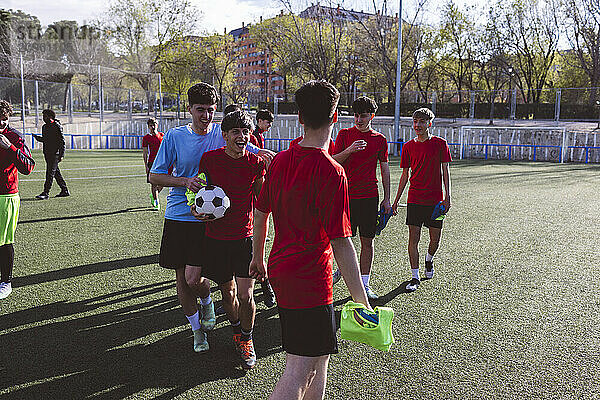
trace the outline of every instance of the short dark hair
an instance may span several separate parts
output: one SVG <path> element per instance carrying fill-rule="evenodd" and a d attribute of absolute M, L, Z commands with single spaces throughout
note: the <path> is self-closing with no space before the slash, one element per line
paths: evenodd
<path fill-rule="evenodd" d="M 252 131 L 254 129 L 254 125 L 251 116 L 246 112 L 241 110 L 237 110 L 226 114 L 221 124 L 221 130 L 227 132 L 235 128 L 246 128 Z"/>
<path fill-rule="evenodd" d="M 212 85 L 202 82 L 190 87 L 187 92 L 189 105 L 190 107 L 196 104 L 202 104 L 213 105 L 218 103 L 219 98 L 216 89 Z"/>
<path fill-rule="evenodd" d="M 434 113 L 429 109 L 424 107 L 418 109 L 413 113 L 412 118 L 422 118 L 431 121 L 433 121 L 435 117 Z"/>
<path fill-rule="evenodd" d="M 273 114 L 268 110 L 264 109 L 262 109 L 258 111 L 256 115 L 256 120 L 266 120 L 270 122 L 273 122 L 274 118 Z"/>
<path fill-rule="evenodd" d="M 6 112 L 10 117 L 13 113 L 13 110 L 11 104 L 5 100 L 0 100 L 0 112 Z"/>
<path fill-rule="evenodd" d="M 151 117 L 147 120 L 147 124 L 148 126 L 152 125 L 156 126 L 157 124 L 157 120 L 155 118 Z"/>
<path fill-rule="evenodd" d="M 340 95 L 339 91 L 330 83 L 324 80 L 312 80 L 302 85 L 295 93 L 295 101 L 298 107 L 300 115 L 305 126 L 310 128 L 317 129 L 322 127 L 331 123 L 336 110 Z"/>
<path fill-rule="evenodd" d="M 366 96 L 361 96 L 354 100 L 352 107 L 353 113 L 357 114 L 368 113 L 373 114 L 377 112 L 378 106 L 374 100 Z"/>
<path fill-rule="evenodd" d="M 231 105 L 227 105 L 223 111 L 223 114 L 226 115 L 232 112 L 239 110 L 241 110 L 241 107 L 237 104 L 229 104 Z"/>
<path fill-rule="evenodd" d="M 42 115 L 46 115 L 47 116 L 51 119 L 55 119 L 56 117 L 56 115 L 54 111 L 50 109 L 45 109 L 42 111 Z"/>

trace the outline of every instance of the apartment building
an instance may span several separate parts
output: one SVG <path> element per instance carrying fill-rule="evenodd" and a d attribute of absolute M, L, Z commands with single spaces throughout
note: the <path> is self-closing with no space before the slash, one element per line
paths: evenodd
<path fill-rule="evenodd" d="M 242 91 L 250 93 L 254 101 L 264 101 L 269 102 L 273 101 L 274 96 L 282 97 L 284 93 L 283 77 L 277 74 L 273 66 L 274 62 L 268 51 L 258 48 L 253 40 L 250 36 L 248 27 L 242 23 L 242 27 L 228 32 L 233 36 L 235 45 L 234 50 L 237 55 L 237 63 L 235 76 L 236 82 Z"/>

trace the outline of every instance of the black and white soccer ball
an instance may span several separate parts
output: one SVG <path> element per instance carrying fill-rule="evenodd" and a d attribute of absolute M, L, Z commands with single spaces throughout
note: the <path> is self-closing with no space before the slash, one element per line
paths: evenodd
<path fill-rule="evenodd" d="M 200 213 L 207 214 L 214 219 L 222 218 L 230 206 L 230 200 L 222 188 L 214 185 L 207 185 L 198 191 L 195 197 L 196 212 Z"/>

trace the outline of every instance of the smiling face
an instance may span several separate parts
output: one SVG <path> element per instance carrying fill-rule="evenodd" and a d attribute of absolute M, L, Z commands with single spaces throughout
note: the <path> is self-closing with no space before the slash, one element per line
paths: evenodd
<path fill-rule="evenodd" d="M 425 118 L 419 117 L 414 117 L 413 120 L 413 130 L 414 128 L 416 134 L 421 138 L 426 138 L 429 134 L 429 130 L 428 130 L 431 125 L 431 121 Z"/>
<path fill-rule="evenodd" d="M 361 131 L 365 132 L 371 130 L 371 122 L 374 117 L 375 113 L 355 113 L 354 116 L 354 122 L 357 128 Z"/>
<path fill-rule="evenodd" d="M 204 133 L 208 131 L 208 128 L 212 121 L 217 107 L 216 104 L 209 105 L 205 104 L 194 104 L 187 108 L 192 117 L 192 126 L 195 131 L 199 131 Z"/>
<path fill-rule="evenodd" d="M 246 147 L 250 140 L 251 130 L 248 128 L 233 128 L 228 131 L 223 131 L 223 137 L 226 143 L 225 152 L 229 155 L 234 158 L 242 157 L 245 153 Z"/>

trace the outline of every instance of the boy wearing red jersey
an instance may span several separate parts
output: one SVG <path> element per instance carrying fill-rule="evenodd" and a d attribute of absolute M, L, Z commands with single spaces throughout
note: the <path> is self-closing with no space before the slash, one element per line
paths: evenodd
<path fill-rule="evenodd" d="M 369 299 L 374 299 L 378 297 L 369 286 L 369 282 L 373 259 L 373 245 L 379 208 L 383 206 L 385 213 L 391 213 L 390 194 L 390 174 L 388 160 L 388 146 L 386 138 L 380 133 L 373 130 L 371 124 L 377 110 L 377 106 L 374 100 L 364 96 L 356 99 L 352 104 L 355 126 L 348 129 L 342 129 L 338 134 L 335 144 L 335 159 L 342 165 L 348 177 L 352 231 L 354 237 L 359 230 L 361 246 L 360 259 L 361 278 Z M 381 176 L 384 194 L 381 204 L 379 204 L 376 172 L 378 161 L 381 169 Z M 339 279 L 339 272 L 335 272 L 334 283 Z"/>
<path fill-rule="evenodd" d="M 250 267 L 250 275 L 260 279 L 269 278 L 276 294 L 281 326 L 283 347 L 286 352 L 286 367 L 270 398 L 279 399 L 323 398 L 330 354 L 338 353 L 333 305 L 332 274 L 332 254 L 335 258 L 353 299 L 369 307 L 365 291 L 361 283 L 355 250 L 350 239 L 351 233 L 347 180 L 343 169 L 326 151 L 333 125 L 337 120 L 337 107 L 339 92 L 330 83 L 323 81 L 309 81 L 295 93 L 299 120 L 304 127 L 304 137 L 299 143 L 280 153 L 273 159 L 258 199 L 254 214 L 253 258 Z M 275 236 L 267 267 L 264 263 L 265 241 L 268 228 L 268 216 L 272 211 L 275 228 Z"/>
<path fill-rule="evenodd" d="M 252 144 L 253 144 L 260 148 L 265 148 L 265 143 L 264 134 L 269 131 L 275 118 L 269 110 L 263 109 L 257 112 L 256 117 L 257 124 L 255 129 L 250 138 Z"/>
<path fill-rule="evenodd" d="M 403 169 L 396 197 L 392 207 L 395 214 L 401 197 L 410 176 L 410 185 L 408 194 L 406 223 L 409 229 L 409 236 L 408 251 L 412 274 L 412 278 L 406 289 L 413 292 L 420 285 L 418 244 L 420 239 L 421 228 L 424 224 L 429 230 L 430 241 L 425 261 L 425 279 L 432 279 L 434 274 L 433 257 L 439 246 L 441 236 L 442 220 L 431 220 L 434 208 L 441 200 L 447 212 L 451 206 L 451 189 L 448 163 L 452 161 L 448 145 L 445 139 L 430 134 L 429 130 L 435 117 L 432 111 L 426 108 L 420 108 L 413 113 L 413 128 L 417 137 L 403 145 L 400 165 Z M 444 196 L 441 190 L 443 182 Z"/>
<path fill-rule="evenodd" d="M 14 236 L 19 215 L 20 199 L 18 191 L 18 172 L 29 176 L 34 167 L 35 163 L 28 148 L 25 144 L 19 132 L 9 126 L 9 118 L 12 113 L 12 108 L 8 102 L 0 99 L 0 274 L 0 299 L 6 298 L 12 291 L 11 281 L 14 262 Z"/>
<path fill-rule="evenodd" d="M 149 174 L 152 167 L 152 164 L 155 158 L 163 138 L 163 133 L 157 131 L 157 120 L 151 117 L 147 122 L 149 133 L 144 136 L 142 140 L 142 145 L 144 164 L 146 168 L 147 182 L 150 183 L 149 178 Z M 152 205 L 156 210 L 160 210 L 160 206 L 158 198 L 158 193 L 162 190 L 162 186 L 151 184 L 151 197 Z"/>
<path fill-rule="evenodd" d="M 206 236 L 204 244 L 205 264 L 202 275 L 219 284 L 223 299 L 223 307 L 233 328 L 233 341 L 243 361 L 242 368 L 251 369 L 257 363 L 253 344 L 252 335 L 256 307 L 253 296 L 254 279 L 249 276 L 249 266 L 252 256 L 253 212 L 253 199 L 258 196 L 264 179 L 265 163 L 257 156 L 245 150 L 252 133 L 253 125 L 251 117 L 245 112 L 238 110 L 225 115 L 221 125 L 223 137 L 226 143 L 225 147 L 204 153 L 199 164 L 198 171 L 207 175 L 208 183 L 221 187 L 230 199 L 231 204 L 224 217 L 213 221 L 207 219 L 205 214 L 197 214 L 194 204 L 190 210 L 196 218 L 206 222 Z"/>

